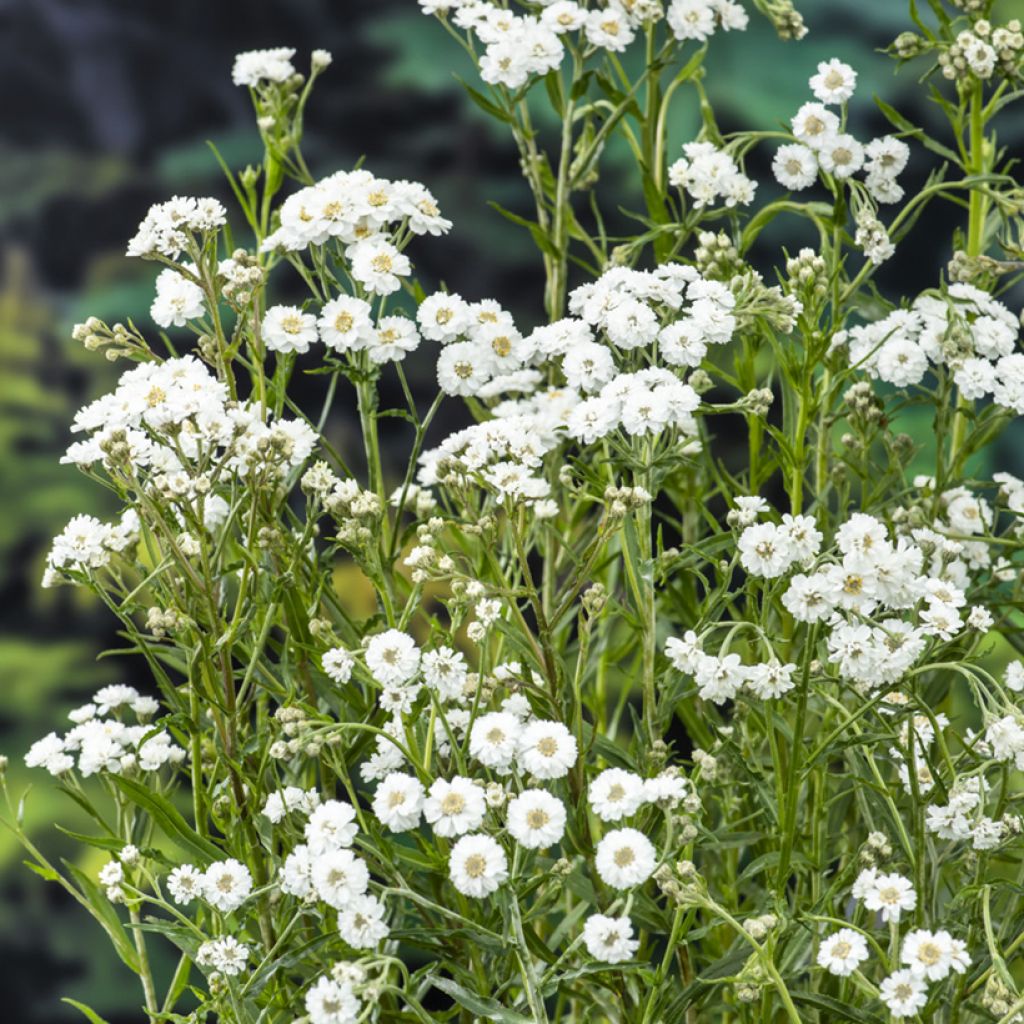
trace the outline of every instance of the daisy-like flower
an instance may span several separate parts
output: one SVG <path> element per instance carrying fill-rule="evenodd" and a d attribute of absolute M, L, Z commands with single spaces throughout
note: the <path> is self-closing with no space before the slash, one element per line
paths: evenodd
<path fill-rule="evenodd" d="M 457 890 L 464 895 L 474 898 L 482 898 L 496 891 L 508 877 L 508 866 L 505 854 L 498 842 L 488 835 L 477 834 L 461 836 L 452 849 L 449 862 L 451 881 Z"/>
<path fill-rule="evenodd" d="M 347 944 L 357 949 L 373 949 L 389 934 L 389 927 L 384 918 L 386 908 L 382 901 L 374 896 L 368 894 L 353 898 L 349 904 L 338 913 L 338 930 L 341 937 Z"/>
<path fill-rule="evenodd" d="M 347 683 L 350 679 L 355 662 L 350 652 L 346 648 L 336 647 L 325 652 L 321 659 L 321 664 L 324 671 L 332 680 L 340 684 Z"/>
<path fill-rule="evenodd" d="M 356 815 L 351 805 L 344 801 L 332 800 L 323 803 L 312 812 L 305 828 L 305 836 L 311 853 L 314 857 L 333 850 L 351 846 L 358 829 L 355 819 Z"/>
<path fill-rule="evenodd" d="M 419 827 L 422 815 L 422 808 L 425 794 L 423 786 L 415 777 L 402 773 L 390 773 L 377 788 L 373 801 L 373 811 L 380 822 L 393 832 L 403 832 Z"/>
<path fill-rule="evenodd" d="M 203 878 L 203 895 L 207 902 L 223 913 L 229 913 L 241 906 L 252 890 L 252 877 L 247 867 L 234 859 L 230 859 L 212 864 L 207 868 Z"/>
<path fill-rule="evenodd" d="M 650 840 L 635 828 L 623 828 L 607 833 L 599 843 L 596 851 L 595 864 L 599 875 L 606 884 L 617 889 L 630 889 L 643 883 L 650 877 L 656 866 L 656 852 Z"/>
<path fill-rule="evenodd" d="M 509 771 L 517 750 L 522 728 L 520 720 L 515 716 L 506 712 L 491 712 L 480 717 L 474 722 L 470 732 L 470 754 L 485 766 L 503 774 Z"/>
<path fill-rule="evenodd" d="M 317 321 L 320 337 L 328 347 L 340 353 L 365 349 L 373 337 L 372 309 L 366 301 L 352 296 L 342 295 L 325 304 Z"/>
<path fill-rule="evenodd" d="M 881 982 L 879 996 L 896 1019 L 913 1016 L 927 1004 L 926 984 L 923 979 L 916 976 L 907 968 L 895 972 Z"/>
<path fill-rule="evenodd" d="M 565 830 L 566 818 L 565 808 L 560 800 L 543 790 L 531 789 L 524 791 L 509 802 L 507 812 L 507 825 L 509 833 L 522 846 L 528 849 L 544 849 L 561 840 Z"/>
<path fill-rule="evenodd" d="M 602 821 L 611 822 L 618 821 L 635 813 L 645 801 L 646 793 L 643 779 L 634 773 L 618 768 L 610 768 L 601 772 L 590 784 L 588 791 L 589 801 L 594 812 Z"/>
<path fill-rule="evenodd" d="M 839 129 L 839 118 L 820 103 L 805 103 L 797 112 L 791 122 L 793 133 L 797 140 L 814 150 L 820 150 L 823 144 L 835 136 Z"/>
<path fill-rule="evenodd" d="M 922 977 L 930 981 L 939 981 L 947 977 L 951 970 L 962 974 L 970 964 L 970 959 L 963 942 L 954 939 L 947 930 L 932 932 L 922 929 L 916 929 L 908 933 L 904 938 L 901 950 L 901 960 L 915 976 Z"/>
<path fill-rule="evenodd" d="M 639 941 L 634 938 L 632 924 L 628 917 L 611 917 L 599 914 L 593 914 L 586 920 L 583 931 L 583 941 L 588 953 L 597 960 L 609 963 L 618 963 L 632 959 L 639 947 Z"/>
<path fill-rule="evenodd" d="M 351 265 L 352 276 L 370 293 L 383 296 L 391 294 L 401 288 L 401 278 L 410 275 L 412 268 L 409 259 L 392 244 L 383 237 L 375 236 L 352 245 L 347 252 Z"/>
<path fill-rule="evenodd" d="M 262 338 L 267 349 L 275 352 L 286 353 L 294 352 L 305 353 L 309 351 L 310 345 L 318 341 L 317 322 L 316 317 L 311 314 L 305 313 L 298 307 L 278 305 L 268 309 L 263 318 L 261 328 Z"/>
<path fill-rule="evenodd" d="M 197 898 L 201 898 L 204 894 L 204 874 L 191 864 L 184 864 L 172 870 L 166 881 L 167 888 L 173 900 L 180 905 L 187 905 Z"/>
<path fill-rule="evenodd" d="M 371 360 L 376 363 L 394 362 L 401 361 L 407 354 L 416 350 L 420 343 L 421 339 L 414 322 L 406 317 L 396 315 L 381 318 L 367 345 L 367 351 Z"/>
<path fill-rule="evenodd" d="M 463 654 L 445 646 L 424 653 L 421 662 L 424 683 L 429 688 L 436 691 L 441 699 L 446 701 L 458 699 L 463 695 L 468 672 Z"/>
<path fill-rule="evenodd" d="M 848 178 L 862 168 L 864 161 L 864 147 L 850 134 L 835 134 L 823 141 L 818 151 L 818 157 L 822 169 L 840 179 Z"/>
<path fill-rule="evenodd" d="M 461 776 L 454 776 L 451 781 L 438 779 L 433 782 L 423 803 L 423 815 L 437 835 L 448 838 L 464 834 L 478 828 L 483 822 L 486 812 L 486 801 L 483 789 L 472 780 Z"/>
<path fill-rule="evenodd" d="M 842 977 L 852 974 L 862 962 L 868 958 L 868 951 L 866 939 L 858 932 L 844 927 L 824 940 L 819 948 L 817 959 L 817 963 L 831 974 Z"/>
<path fill-rule="evenodd" d="M 536 721 L 526 726 L 519 739 L 517 761 L 522 770 L 538 779 L 548 780 L 565 777 L 578 759 L 578 748 L 576 740 L 564 724 L 552 721 Z"/>
<path fill-rule="evenodd" d="M 917 902 L 917 895 L 910 880 L 896 873 L 876 875 L 864 896 L 863 901 L 867 909 L 880 912 L 884 922 L 899 921 L 902 912 L 913 910 Z"/>
<path fill-rule="evenodd" d="M 468 304 L 459 295 L 437 292 L 423 300 L 417 311 L 417 319 L 423 336 L 430 340 L 446 344 L 450 343 L 468 330 L 471 320 Z"/>
<path fill-rule="evenodd" d="M 318 979 L 307 992 L 305 998 L 305 1007 L 311 1024 L 354 1024 L 363 1008 L 350 983 L 324 976 Z"/>
<path fill-rule="evenodd" d="M 369 874 L 366 864 L 349 849 L 337 849 L 323 854 L 313 860 L 311 866 L 311 876 L 312 884 L 319 898 L 329 905 L 337 909 L 344 909 L 352 899 L 365 894 L 369 881 Z"/>
<path fill-rule="evenodd" d="M 204 943 L 197 949 L 196 962 L 201 968 L 215 971 L 228 976 L 236 976 L 242 972 L 248 961 L 250 953 L 249 947 L 239 942 L 232 936 L 224 936 Z"/>
<path fill-rule="evenodd" d="M 773 160 L 772 169 L 776 180 L 786 189 L 797 191 L 810 187 L 817 180 L 818 170 L 818 162 L 814 151 L 807 146 L 799 143 L 782 145 L 777 151 Z"/>
<path fill-rule="evenodd" d="M 817 72 L 809 81 L 810 88 L 817 99 L 828 106 L 847 102 L 853 96 L 856 86 L 857 72 L 847 64 L 833 57 L 833 59 L 818 63 Z"/>
<path fill-rule="evenodd" d="M 437 364 L 437 379 L 439 388 L 446 394 L 460 396 L 477 396 L 480 390 L 491 378 L 492 363 L 485 350 L 473 342 L 456 342 L 449 345 L 442 351 Z"/>
<path fill-rule="evenodd" d="M 420 662 L 420 651 L 412 637 L 393 628 L 370 638 L 367 644 L 365 655 L 366 664 L 374 678 L 384 686 L 396 686 L 409 682 L 417 672 Z"/>

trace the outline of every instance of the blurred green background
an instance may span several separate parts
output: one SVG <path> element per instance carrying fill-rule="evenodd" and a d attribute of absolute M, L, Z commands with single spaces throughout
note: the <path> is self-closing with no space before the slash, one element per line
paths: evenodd
<path fill-rule="evenodd" d="M 118 370 L 70 341 L 70 326 L 90 314 L 148 325 L 154 267 L 122 257 L 124 245 L 150 203 L 175 193 L 227 195 L 205 140 L 214 139 L 229 163 L 238 168 L 260 158 L 246 93 L 230 85 L 231 56 L 240 49 L 295 45 L 300 66 L 311 47 L 330 48 L 336 59 L 317 91 L 308 121 L 307 154 L 315 174 L 349 167 L 362 156 L 377 174 L 423 180 L 456 226 L 448 238 L 423 240 L 414 252 L 421 275 L 472 298 L 499 297 L 529 328 L 541 312 L 538 264 L 527 236 L 487 207 L 488 198 L 521 213 L 529 212 L 511 141 L 464 98 L 452 72 L 474 77 L 457 48 L 412 0 L 251 0 L 246 5 L 192 0 L 7 0 L 0 6 L 0 513 L 0 750 L 10 756 L 13 791 L 34 785 L 26 810 L 32 832 L 52 857 L 81 855 L 51 827 L 55 817 L 74 827 L 58 795 L 19 766 L 25 750 L 103 682 L 123 681 L 147 688 L 144 670 L 122 659 L 96 660 L 98 652 L 116 643 L 108 615 L 70 588 L 44 592 L 37 587 L 50 537 L 76 512 L 109 513 L 102 491 L 56 461 L 68 442 L 68 420 L 79 405 L 107 389 Z M 773 128 L 806 99 L 806 81 L 818 60 L 839 55 L 862 73 L 853 126 L 862 137 L 887 130 L 869 97 L 877 92 L 920 124 L 938 123 L 910 72 L 894 77 L 894 65 L 878 50 L 908 25 L 903 0 L 803 0 L 810 36 L 800 45 L 778 43 L 766 22 L 754 18 L 749 32 L 716 37 L 710 50 L 708 86 L 724 128 Z M 0 963 L 4 992 L 0 1019 L 18 1024 L 49 1024 L 82 1019 L 56 999 L 69 994 L 89 1004 L 114 1024 L 140 1021 L 137 992 L 98 929 L 57 890 L 26 872 L 14 841 L 0 830 Z M 880 281 L 890 297 L 934 284 L 947 258 L 952 207 L 922 225 Z M 612 152 L 605 166 L 604 201 L 636 209 L 641 205 L 627 165 Z M 697 113 L 689 100 L 679 102 L 671 127 L 674 145 L 693 136 Z M 999 467 L 1024 474 L 1021 446 L 1005 442 L 992 458 Z M 1011 114 L 1001 132 L 1012 153 L 1022 150 L 1024 123 Z M 747 167 L 769 189 L 770 151 Z M 917 150 L 904 184 L 924 177 L 930 162 Z M 1000 15 L 1024 15 L 1024 0 L 1007 0 Z M 770 243 L 797 246 L 804 239 L 775 232 Z M 411 370 L 425 384 L 432 368 L 418 363 Z M 343 442 L 351 427 L 342 419 L 332 427 Z M 930 426 L 926 420 L 916 424 L 923 440 Z"/>

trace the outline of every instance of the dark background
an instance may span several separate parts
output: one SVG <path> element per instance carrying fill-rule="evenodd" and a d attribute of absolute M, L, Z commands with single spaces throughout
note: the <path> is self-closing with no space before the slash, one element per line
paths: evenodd
<path fill-rule="evenodd" d="M 410 0 L 174 0 L 0 0 L 0 723 L 0 749 L 11 757 L 11 788 L 18 796 L 31 783 L 25 822 L 51 857 L 74 857 L 81 868 L 95 873 L 104 858 L 83 853 L 51 828 L 55 818 L 75 828 L 73 809 L 47 786 L 47 776 L 23 770 L 20 759 L 33 740 L 65 724 L 64 714 L 103 682 L 124 681 L 146 689 L 145 674 L 124 659 L 95 659 L 116 641 L 108 615 L 74 590 L 41 591 L 37 585 L 50 538 L 77 512 L 108 514 L 103 491 L 59 464 L 73 410 L 109 387 L 118 369 L 70 341 L 70 327 L 90 314 L 152 327 L 148 314 L 155 268 L 123 257 L 123 247 L 151 202 L 176 194 L 228 194 L 205 141 L 213 138 L 231 167 L 259 162 L 260 152 L 246 92 L 230 84 L 233 53 L 255 47 L 294 45 L 302 68 L 312 47 L 327 47 L 336 57 L 311 102 L 305 150 L 315 174 L 351 167 L 361 156 L 378 175 L 419 179 L 434 191 L 456 229 L 445 239 L 423 239 L 413 252 L 421 276 L 472 298 L 497 297 L 529 328 L 541 317 L 539 262 L 524 234 L 486 206 L 489 199 L 526 214 L 530 210 L 510 139 L 466 100 L 452 73 L 475 77 L 451 39 Z M 802 44 L 781 44 L 764 21 L 753 16 L 750 32 L 715 37 L 708 61 L 708 86 L 724 128 L 773 128 L 807 98 L 806 80 L 819 60 L 839 55 L 862 73 L 852 126 L 863 139 L 886 128 L 869 97 L 878 92 L 919 123 L 936 125 L 935 111 L 915 86 L 913 71 L 894 77 L 894 65 L 878 51 L 908 25 L 902 0 L 807 0 L 801 5 L 812 33 Z M 57 889 L 26 872 L 14 838 L 0 830 L 0 1019 L 18 1024 L 50 1024 L 83 1019 L 57 999 L 66 994 L 89 1004 L 114 1024 L 141 1021 L 138 992 L 98 928 Z M 919 228 L 880 280 L 891 297 L 932 285 L 950 253 L 948 239 L 958 211 L 948 206 Z M 613 149 L 606 161 L 602 195 L 607 205 L 641 206 L 627 161 Z M 675 144 L 692 137 L 698 124 L 691 96 L 679 100 L 670 126 Z M 1021 149 L 1022 124 L 1011 114 L 1001 132 L 1012 153 Z M 931 163 L 918 147 L 904 183 L 921 181 Z M 770 191 L 769 149 L 747 168 Z M 782 230 L 768 240 L 794 249 L 808 238 Z M 1008 448 L 994 454 L 1000 468 L 1022 470 Z M 351 432 L 343 402 L 334 430 L 343 442 Z M 1002 18 L 1024 14 L 1024 0 L 1002 3 Z M 415 362 L 411 371 L 427 388 L 431 367 Z M 911 424 L 924 439 L 929 424 Z"/>

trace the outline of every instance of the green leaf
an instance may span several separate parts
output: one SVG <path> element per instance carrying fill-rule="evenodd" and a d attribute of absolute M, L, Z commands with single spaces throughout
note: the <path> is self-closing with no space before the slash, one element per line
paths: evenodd
<path fill-rule="evenodd" d="M 808 1005 L 826 1011 L 828 1020 L 840 1020 L 860 1022 L 860 1024 L 885 1024 L 884 1019 L 878 1016 L 856 1008 L 827 996 L 808 992 L 802 992 L 792 991 L 791 995 L 795 1003 Z"/>
<path fill-rule="evenodd" d="M 110 781 L 116 786 L 134 803 L 146 810 L 168 837 L 205 864 L 223 858 L 223 852 L 210 841 L 202 837 L 190 827 L 182 815 L 165 796 L 154 793 L 139 783 L 119 775 L 110 775 Z"/>
<path fill-rule="evenodd" d="M 68 997 L 63 997 L 60 1001 L 73 1007 L 78 1010 L 93 1024 L 108 1024 L 108 1022 L 102 1018 L 88 1006 L 73 999 Z"/>
<path fill-rule="evenodd" d="M 504 1024 L 535 1024 L 533 1019 L 503 1007 L 494 1000 L 474 994 L 451 979 L 432 977 L 431 984 L 453 998 L 461 1006 L 482 1018 Z"/>
<path fill-rule="evenodd" d="M 514 118 L 500 107 L 471 86 L 465 80 L 455 76 L 475 104 L 490 116 L 507 124 L 515 124 Z"/>

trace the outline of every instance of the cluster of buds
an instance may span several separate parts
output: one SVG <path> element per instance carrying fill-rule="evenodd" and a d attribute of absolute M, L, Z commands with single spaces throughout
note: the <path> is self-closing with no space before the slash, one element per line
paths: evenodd
<path fill-rule="evenodd" d="M 149 350 L 142 336 L 136 329 L 127 327 L 122 322 L 109 326 L 97 317 L 89 317 L 86 321 L 76 324 L 72 330 L 72 339 L 81 343 L 89 351 L 103 351 L 107 359 L 111 361 L 135 355 L 148 357 Z"/>
<path fill-rule="evenodd" d="M 741 263 L 738 251 L 727 233 L 723 232 L 701 231 L 698 235 L 698 245 L 694 254 L 695 263 L 702 276 L 707 280 L 727 281 L 739 272 Z"/>
<path fill-rule="evenodd" d="M 870 206 L 864 205 L 855 215 L 856 230 L 855 243 L 869 261 L 877 266 L 891 258 L 895 251 L 895 247 L 891 240 L 887 230 Z"/>
<path fill-rule="evenodd" d="M 812 248 L 806 247 L 801 249 L 797 255 L 788 259 L 786 265 L 786 274 L 788 278 L 788 286 L 790 291 L 806 299 L 811 297 L 819 299 L 827 295 L 829 284 L 826 260 Z"/>
<path fill-rule="evenodd" d="M 322 745 L 322 740 L 309 737 L 309 733 L 317 724 L 309 720 L 306 714 L 301 708 L 284 706 L 277 709 L 274 717 L 286 739 L 274 741 L 269 750 L 271 758 L 282 759 L 301 754 L 311 757 L 319 756 Z"/>
<path fill-rule="evenodd" d="M 770 20 L 780 39 L 785 40 L 799 40 L 804 38 L 808 31 L 802 16 L 795 8 L 792 0 L 755 0 L 755 6 Z"/>
<path fill-rule="evenodd" d="M 757 417 L 765 418 L 774 402 L 774 394 L 770 388 L 757 388 L 752 390 L 740 399 L 738 404 L 741 409 Z"/>
<path fill-rule="evenodd" d="M 1017 996 L 1006 984 L 997 972 L 993 971 L 989 976 L 985 984 L 980 1001 L 982 1006 L 994 1017 L 1001 1021 L 1007 1020 L 1014 1024 L 1024 1021 L 1024 1014 L 1016 1013 L 1013 1017 L 1009 1016 L 1014 1010 L 1017 1004 Z"/>
<path fill-rule="evenodd" d="M 661 865 L 655 872 L 653 877 L 663 895 L 679 907 L 706 906 L 709 901 L 707 883 L 691 860 L 681 860 L 675 864 L 674 868 L 666 863 Z"/>
<path fill-rule="evenodd" d="M 876 395 L 870 383 L 862 380 L 850 387 L 843 396 L 843 401 L 847 418 L 856 431 L 862 434 L 868 434 L 882 425 L 885 419 L 885 412 L 883 400 Z"/>
<path fill-rule="evenodd" d="M 767 286 L 759 273 L 750 269 L 731 277 L 728 283 L 729 290 L 736 296 L 735 317 L 740 327 L 759 321 L 784 334 L 792 333 L 802 309 L 802 303 L 794 296 L 786 293 L 778 286 Z"/>
<path fill-rule="evenodd" d="M 239 310 L 248 305 L 253 295 L 265 281 L 265 270 L 258 265 L 256 257 L 240 247 L 234 251 L 229 259 L 222 261 L 217 268 L 218 278 L 222 281 L 221 292 L 230 305 Z"/>
<path fill-rule="evenodd" d="M 643 507 L 651 502 L 652 498 L 651 494 L 642 487 L 631 487 L 627 486 L 619 487 L 610 484 L 604 491 L 604 497 L 610 515 L 618 517 L 625 516 L 628 511 Z"/>
<path fill-rule="evenodd" d="M 890 841 L 883 833 L 875 831 L 869 834 L 865 843 L 859 852 L 859 860 L 866 867 L 875 867 L 889 860 L 893 854 L 893 850 Z"/>

